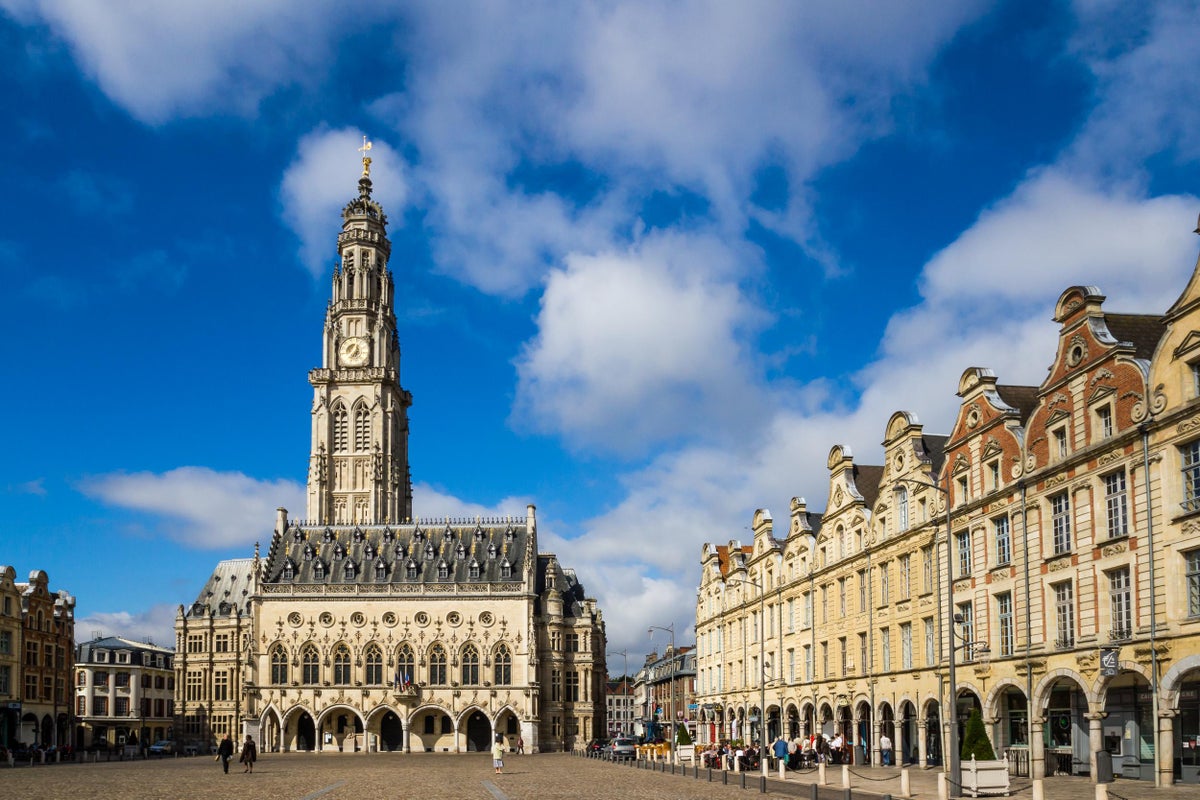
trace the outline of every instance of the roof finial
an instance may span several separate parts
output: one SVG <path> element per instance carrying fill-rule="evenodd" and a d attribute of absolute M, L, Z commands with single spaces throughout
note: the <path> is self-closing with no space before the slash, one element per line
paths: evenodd
<path fill-rule="evenodd" d="M 357 150 L 363 154 L 362 160 L 363 166 L 363 170 L 362 177 L 366 178 L 369 177 L 369 171 L 371 162 L 371 158 L 366 155 L 372 148 L 372 144 L 364 134 L 363 139 L 363 145 Z"/>

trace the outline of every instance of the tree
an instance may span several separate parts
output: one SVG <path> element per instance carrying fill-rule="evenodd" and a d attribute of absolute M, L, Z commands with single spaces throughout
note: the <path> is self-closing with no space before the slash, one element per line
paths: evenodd
<path fill-rule="evenodd" d="M 686 725 L 684 724 L 678 724 L 677 726 L 676 745 L 692 745 L 692 739 Z"/>
<path fill-rule="evenodd" d="M 980 710 L 976 707 L 972 712 L 968 720 L 961 749 L 961 758 L 966 761 L 974 757 L 976 761 L 995 760 L 995 754 L 986 732 Z"/>

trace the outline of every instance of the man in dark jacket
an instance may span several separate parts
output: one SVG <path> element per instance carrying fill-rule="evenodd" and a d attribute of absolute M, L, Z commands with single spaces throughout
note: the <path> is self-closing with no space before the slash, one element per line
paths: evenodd
<path fill-rule="evenodd" d="M 224 773 L 228 774 L 230 761 L 234 751 L 234 747 L 233 742 L 228 732 L 225 737 L 221 742 L 218 748 L 217 756 L 222 764 Z"/>

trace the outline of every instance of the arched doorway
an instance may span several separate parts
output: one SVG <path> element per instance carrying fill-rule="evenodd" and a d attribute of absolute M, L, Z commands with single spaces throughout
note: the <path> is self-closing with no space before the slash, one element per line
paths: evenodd
<path fill-rule="evenodd" d="M 392 752 L 403 749 L 403 725 L 399 717 L 393 711 L 387 711 L 380 720 L 380 735 L 381 749 L 388 752 Z"/>
<path fill-rule="evenodd" d="M 893 709 L 890 703 L 884 702 L 879 707 L 878 711 L 880 724 L 879 728 L 880 736 L 880 765 L 895 765 L 896 757 L 900 750 L 902 745 L 897 734 Z M 883 744 L 883 737 L 887 737 L 891 747 L 891 764 L 884 764 L 885 755 L 882 750 Z"/>
<path fill-rule="evenodd" d="M 445 711 L 437 707 L 429 707 L 417 711 L 413 716 L 409 728 L 410 749 L 426 752 L 452 752 L 455 746 L 453 721 Z"/>
<path fill-rule="evenodd" d="M 490 750 L 492 727 L 488 718 L 481 711 L 475 710 L 467 720 L 466 733 L 466 751 L 471 752 L 484 752 Z"/>
<path fill-rule="evenodd" d="M 823 735 L 832 738 L 836 732 L 836 727 L 833 720 L 833 712 L 831 707 L 826 703 L 822 703 L 819 716 L 820 724 L 820 729 L 817 735 Z"/>
<path fill-rule="evenodd" d="M 794 704 L 789 704 L 787 709 L 786 720 L 786 731 L 785 735 L 788 740 L 795 740 L 801 735 L 800 730 L 800 723 L 798 710 Z"/>
<path fill-rule="evenodd" d="M 911 764 L 918 764 L 920 748 L 917 736 L 918 730 L 916 709 L 910 701 L 901 702 L 897 741 L 893 743 L 897 750 L 898 759 L 903 759 L 902 763 Z"/>
<path fill-rule="evenodd" d="M 854 764 L 867 765 L 872 763 L 871 754 L 874 748 L 874 739 L 872 713 L 871 706 L 865 701 L 860 701 L 854 709 L 855 727 L 853 738 L 847 738 L 847 750 L 853 753 Z"/>
<path fill-rule="evenodd" d="M 936 701 L 928 701 L 926 708 L 925 719 L 926 723 L 925 738 L 926 766 L 940 766 L 942 762 L 942 730 L 939 705 Z"/>
<path fill-rule="evenodd" d="M 272 705 L 265 712 L 260 724 L 260 733 L 258 747 L 261 752 L 279 752 L 282 746 L 282 726 L 277 709 Z"/>
<path fill-rule="evenodd" d="M 977 694 L 971 688 L 959 688 L 956 704 L 957 740 L 960 749 L 965 737 L 966 725 L 973 711 L 979 710 L 982 715 L 982 703 Z"/>
<path fill-rule="evenodd" d="M 1105 692 L 1105 710 L 1107 714 L 1102 723 L 1102 749 L 1112 754 L 1114 775 L 1127 779 L 1154 780 L 1154 760 L 1152 756 L 1154 743 L 1151 687 L 1145 677 L 1137 672 L 1126 670 L 1121 672 L 1109 682 Z M 1196 752 L 1195 733 L 1187 740 L 1188 746 L 1176 736 L 1175 757 L 1180 766 L 1178 777 L 1190 782 L 1200 781 L 1200 757 Z M 1192 675 L 1180 694 L 1181 700 L 1190 696 L 1193 709 L 1197 706 L 1197 692 L 1200 688 L 1200 675 Z M 1187 714 L 1186 704 L 1181 702 L 1180 716 L 1174 721 L 1178 726 Z"/>
<path fill-rule="evenodd" d="M 1089 747 L 1089 729 L 1085 715 L 1089 709 L 1086 695 L 1079 683 L 1070 677 L 1061 677 L 1043 691 L 1042 700 L 1046 721 L 1044 729 L 1045 757 L 1045 776 L 1060 775 L 1087 774 L 1090 770 Z"/>
<path fill-rule="evenodd" d="M 297 733 L 295 749 L 302 751 L 313 751 L 316 747 L 316 732 L 315 723 L 312 717 L 307 711 L 302 711 L 296 723 Z"/>
<path fill-rule="evenodd" d="M 769 708 L 767 716 L 767 735 L 764 743 L 768 745 L 776 740 L 779 736 L 781 731 L 780 710 L 778 706 L 773 706 Z"/>
<path fill-rule="evenodd" d="M 996 701 L 1000 722 L 995 744 L 998 753 L 1002 748 L 1007 754 L 1010 772 L 1013 776 L 1029 777 L 1029 732 L 1028 703 L 1025 693 L 1017 686 L 1008 686 L 1001 693 Z"/>

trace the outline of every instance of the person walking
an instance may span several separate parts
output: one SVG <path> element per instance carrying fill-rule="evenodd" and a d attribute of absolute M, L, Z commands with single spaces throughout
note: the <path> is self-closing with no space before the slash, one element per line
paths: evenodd
<path fill-rule="evenodd" d="M 496 734 L 492 749 L 493 766 L 495 770 L 495 774 L 502 774 L 503 762 L 503 755 L 505 751 L 504 738 L 502 734 Z"/>
<path fill-rule="evenodd" d="M 517 740 L 516 753 L 519 754 L 524 754 L 524 744 L 523 737 L 519 735 Z"/>
<path fill-rule="evenodd" d="M 222 763 L 224 773 L 228 774 L 230 761 L 234 751 L 234 746 L 230 735 L 227 733 L 224 738 L 219 744 L 216 759 Z"/>
<path fill-rule="evenodd" d="M 779 736 L 773 746 L 773 753 L 776 765 L 782 763 L 786 765 L 788 754 L 788 745 L 782 736 Z"/>
<path fill-rule="evenodd" d="M 245 766 L 244 773 L 252 773 L 254 764 L 257 757 L 257 747 L 251 736 L 248 734 L 242 748 L 240 760 Z"/>
<path fill-rule="evenodd" d="M 889 737 L 885 734 L 881 734 L 879 741 L 882 766 L 891 766 L 893 762 L 893 746 Z"/>

